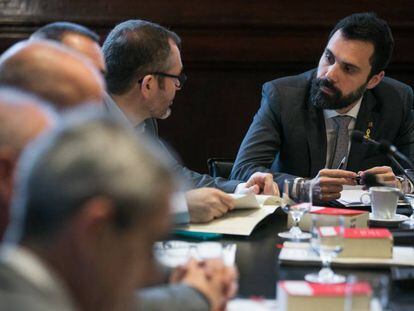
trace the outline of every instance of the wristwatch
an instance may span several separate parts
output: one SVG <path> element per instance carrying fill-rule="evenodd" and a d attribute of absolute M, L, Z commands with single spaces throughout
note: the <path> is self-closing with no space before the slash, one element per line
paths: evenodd
<path fill-rule="evenodd" d="M 398 183 L 398 187 L 404 194 L 411 193 L 413 189 L 413 187 L 410 181 L 406 178 L 402 176 L 396 176 L 397 182 Z"/>

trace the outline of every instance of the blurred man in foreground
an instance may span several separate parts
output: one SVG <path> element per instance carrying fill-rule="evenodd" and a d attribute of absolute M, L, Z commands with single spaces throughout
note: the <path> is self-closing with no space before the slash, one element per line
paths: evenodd
<path fill-rule="evenodd" d="M 0 58 L 0 82 L 1 84 L 13 87 L 32 93 L 54 104 L 58 110 L 66 109 L 87 101 L 94 102 L 101 102 L 103 97 L 105 84 L 101 75 L 97 69 L 88 61 L 82 56 L 63 46 L 47 40 L 33 40 L 20 42 L 14 45 L 4 52 Z"/>
<path fill-rule="evenodd" d="M 3 245 L 0 255 L 0 309 L 31 310 L 130 310 L 138 307 L 134 290 L 143 286 L 143 276 L 153 270 L 152 247 L 154 241 L 163 237 L 170 228 L 169 210 L 174 181 L 167 164 L 142 140 L 138 143 L 135 135 L 107 116 L 91 114 L 82 109 L 66 118 L 57 130 L 44 135 L 25 150 L 18 166 L 16 186 L 12 207 L 12 220 L 7 233 L 7 245 Z M 205 310 L 216 309 L 224 305 L 228 297 L 227 274 L 224 265 L 209 263 L 209 271 L 192 260 L 174 280 L 194 294 L 187 308 Z M 173 300 L 169 309 L 175 305 Z"/>
<path fill-rule="evenodd" d="M 55 22 L 46 25 L 38 29 L 30 36 L 30 40 L 50 40 L 62 43 L 64 45 L 86 56 L 100 72 L 104 75 L 106 71 L 106 68 L 103 56 L 99 43 L 99 35 L 87 27 L 77 24 L 69 22 Z"/>
<path fill-rule="evenodd" d="M 13 89 L 2 87 L 0 90 L 0 242 L 2 239 L 9 220 L 9 211 L 10 203 L 13 191 L 13 185 L 16 162 L 20 154 L 28 143 L 53 124 L 55 119 L 54 114 L 48 105 L 37 98 L 25 94 L 19 91 Z"/>

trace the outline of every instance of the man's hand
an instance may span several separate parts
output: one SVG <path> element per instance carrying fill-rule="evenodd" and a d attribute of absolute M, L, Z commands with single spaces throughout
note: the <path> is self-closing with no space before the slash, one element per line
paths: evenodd
<path fill-rule="evenodd" d="M 234 208 L 234 200 L 232 197 L 220 190 L 212 188 L 200 188 L 186 192 L 186 198 L 188 206 L 190 217 L 190 221 L 196 223 L 207 222 L 220 217 L 226 213 L 230 210 Z"/>
<path fill-rule="evenodd" d="M 175 269 L 176 270 L 172 274 L 170 281 L 174 283 L 181 282 L 200 291 L 210 302 L 212 310 L 225 310 L 225 307 L 228 300 L 236 294 L 238 286 L 237 278 L 239 277 L 235 267 L 226 267 L 221 259 L 211 259 L 200 262 L 191 259 L 186 265 Z"/>
<path fill-rule="evenodd" d="M 250 193 L 254 194 L 275 195 L 280 195 L 279 190 L 277 185 L 273 179 L 273 174 L 268 173 L 255 172 L 257 173 L 252 174 L 246 183 L 242 183 L 237 186 L 235 192 L 237 194 L 241 194 Z"/>
<path fill-rule="evenodd" d="M 320 192 L 316 199 L 324 201 L 329 201 L 339 199 L 341 195 L 340 193 L 343 189 L 343 185 L 356 185 L 356 181 L 355 179 L 358 175 L 354 172 L 344 170 L 336 169 L 323 169 L 319 171 L 317 176 L 313 179 L 314 183 L 314 190 L 319 190 Z"/>
<path fill-rule="evenodd" d="M 398 183 L 397 184 L 397 179 L 391 167 L 387 166 L 383 166 L 379 167 L 375 167 L 358 173 L 361 177 L 361 180 L 364 181 L 364 175 L 367 174 L 372 174 L 376 176 L 378 182 L 392 187 L 397 187 Z"/>
<path fill-rule="evenodd" d="M 223 291 L 224 299 L 222 305 L 216 310 L 226 310 L 226 305 L 227 301 L 236 295 L 238 288 L 238 272 L 236 266 L 224 266 L 222 259 L 210 259 L 204 261 L 203 265 L 208 278 L 212 278 L 215 274 L 220 273 L 222 278 Z"/>

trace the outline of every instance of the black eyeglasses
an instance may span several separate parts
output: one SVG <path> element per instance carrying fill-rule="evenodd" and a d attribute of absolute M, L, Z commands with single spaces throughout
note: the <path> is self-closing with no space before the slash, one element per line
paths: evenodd
<path fill-rule="evenodd" d="M 169 74 L 162 72 L 155 72 L 151 73 L 147 73 L 150 75 L 156 75 L 164 77 L 173 78 L 178 80 L 179 84 L 175 86 L 179 89 L 181 89 L 186 81 L 187 80 L 187 76 L 183 72 L 179 75 L 175 75 Z M 142 78 L 137 82 L 142 83 L 143 78 Z"/>

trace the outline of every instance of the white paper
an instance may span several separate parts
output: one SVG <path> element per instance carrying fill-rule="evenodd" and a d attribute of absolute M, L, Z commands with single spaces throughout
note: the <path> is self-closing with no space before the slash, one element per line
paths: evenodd
<path fill-rule="evenodd" d="M 279 205 L 282 203 L 282 199 L 278 196 L 262 195 L 254 195 L 248 194 L 250 195 L 242 194 L 230 194 L 235 200 L 235 209 L 258 208 L 260 208 L 266 205 Z"/>
<path fill-rule="evenodd" d="M 361 188 L 363 187 L 361 186 L 349 186 L 345 185 L 343 190 L 341 193 L 341 197 L 337 200 L 341 203 L 346 206 L 358 205 L 359 206 L 365 205 L 369 206 L 371 204 L 366 204 L 362 203 L 361 198 L 362 194 L 367 192 Z"/>
<path fill-rule="evenodd" d="M 215 233 L 235 235 L 249 236 L 257 224 L 266 217 L 274 212 L 279 207 L 275 205 L 265 205 L 260 208 L 254 209 L 242 209 L 230 211 L 222 217 L 205 224 L 190 224 L 176 227 L 175 229 L 199 232 Z"/>

